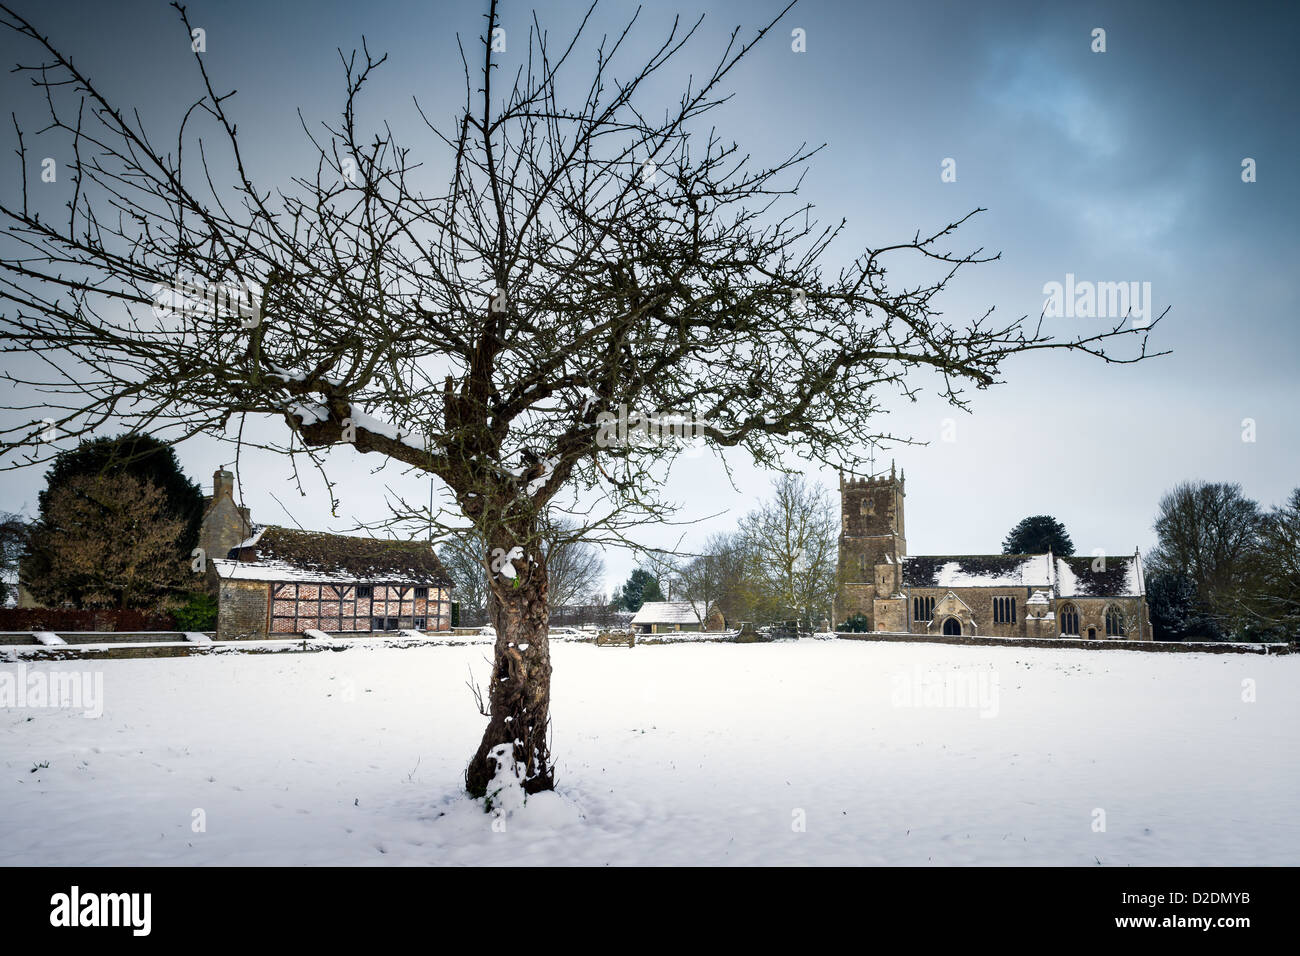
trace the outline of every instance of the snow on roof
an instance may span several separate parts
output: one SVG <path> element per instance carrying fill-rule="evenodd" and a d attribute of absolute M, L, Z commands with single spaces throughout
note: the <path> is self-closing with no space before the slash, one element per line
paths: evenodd
<path fill-rule="evenodd" d="M 355 576 L 299 567 L 283 562 L 243 562 L 215 558 L 212 562 L 220 579 L 289 583 L 295 582 L 332 584 L 383 583 L 377 579 L 361 578 Z"/>
<path fill-rule="evenodd" d="M 704 602 L 645 602 L 631 620 L 630 624 L 698 624 L 703 623 L 706 613 Z"/>
<path fill-rule="evenodd" d="M 912 588 L 1022 587 L 1053 589 L 1060 597 L 1115 597 L 1140 595 L 1143 591 L 1140 561 L 1133 555 L 1107 555 L 1103 561 L 1093 556 L 1064 557 L 1043 554 L 1025 555 L 908 556 L 903 558 L 903 584 Z"/>
<path fill-rule="evenodd" d="M 1136 555 L 1107 555 L 1103 556 L 1076 556 L 1056 558 L 1056 568 L 1059 581 L 1058 594 L 1062 597 L 1138 596 L 1143 590 L 1140 563 Z"/>
<path fill-rule="evenodd" d="M 451 584 L 450 578 L 434 553 L 431 543 L 359 537 L 267 526 L 251 539 L 231 551 L 231 559 L 214 561 L 218 575 L 228 579 L 285 582 Z"/>
<path fill-rule="evenodd" d="M 266 530 L 265 526 L 260 528 L 250 537 L 241 542 L 236 548 L 244 548 L 255 547 L 258 543 Z"/>
<path fill-rule="evenodd" d="M 942 587 L 946 588 L 1023 586 L 1028 587 L 1050 587 L 1051 568 L 1048 554 L 1036 555 L 968 555 L 946 556 L 907 556 L 902 559 L 904 585 L 911 587 Z"/>

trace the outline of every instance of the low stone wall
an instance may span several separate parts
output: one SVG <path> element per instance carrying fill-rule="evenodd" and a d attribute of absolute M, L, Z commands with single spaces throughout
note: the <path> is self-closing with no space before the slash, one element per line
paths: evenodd
<path fill-rule="evenodd" d="M 1156 652 L 1194 652 L 1279 655 L 1293 652 L 1293 645 L 1225 642 L 1168 642 L 1117 640 L 1096 640 L 1061 638 L 1027 638 L 924 635 L 902 632 L 836 632 L 836 637 L 849 640 L 943 644 L 978 646 L 1051 647 L 1090 650 L 1122 650 Z"/>
<path fill-rule="evenodd" d="M 51 661 L 117 660 L 122 659 L 165 658 L 237 653 L 242 654 L 303 653 L 345 650 L 347 645 L 330 645 L 305 642 L 278 642 L 241 642 L 239 647 L 223 644 L 168 643 L 81 646 L 75 645 L 24 647 L 7 652 L 0 652 L 0 663 Z"/>
<path fill-rule="evenodd" d="M 343 652 L 357 646 L 373 645 L 373 641 L 350 640 L 375 635 L 350 633 L 330 635 L 349 639 L 314 640 L 297 635 L 273 640 L 240 640 L 212 643 L 197 643 L 186 641 L 183 634 L 166 635 L 154 631 L 154 640 L 142 642 L 112 641 L 69 642 L 63 645 L 41 645 L 32 638 L 30 643 L 0 647 L 0 663 L 47 661 L 124 659 L 238 654 L 255 654 Z M 445 635 L 410 637 L 394 634 L 382 638 L 384 647 L 399 649 L 436 646 L 461 646 L 482 641 L 455 639 Z"/>
<path fill-rule="evenodd" d="M 105 632 L 101 631 L 51 631 L 68 645 L 163 643 L 187 642 L 185 632 L 171 631 Z M 10 631 L 0 633 L 0 645 L 21 646 L 31 646 L 40 644 L 33 631 Z M 210 638 L 214 632 L 204 632 Z"/>

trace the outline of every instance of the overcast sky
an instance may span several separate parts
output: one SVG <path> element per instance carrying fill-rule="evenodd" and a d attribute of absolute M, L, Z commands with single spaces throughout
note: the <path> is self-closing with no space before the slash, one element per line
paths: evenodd
<path fill-rule="evenodd" d="M 803 193 L 827 220 L 848 219 L 846 258 L 856 245 L 882 245 L 937 228 L 979 206 L 988 210 L 959 233 L 958 246 L 1000 251 L 1002 259 L 961 276 L 944 303 L 953 321 L 995 307 L 1003 318 L 1040 314 L 1048 282 L 1148 282 L 1154 314 L 1169 309 L 1152 342 L 1173 354 L 1132 366 L 1112 366 L 1081 355 L 1032 355 L 1006 364 L 1006 383 L 976 395 L 971 415 L 943 407 L 922 375 L 922 400 L 895 406 L 887 429 L 930 443 L 888 452 L 907 473 L 907 531 L 911 553 L 995 553 L 1009 528 L 1027 514 L 1048 513 L 1062 519 L 1080 551 L 1130 552 L 1153 544 L 1152 521 L 1160 494 L 1184 479 L 1234 481 L 1267 506 L 1300 484 L 1295 280 L 1300 253 L 1297 213 L 1297 5 L 1187 3 L 810 2 L 800 3 L 734 76 L 735 97 L 717 116 L 719 129 L 761 159 L 777 159 L 799 142 L 826 143 Z M 207 31 L 206 63 L 218 86 L 237 87 L 234 110 L 261 184 L 285 183 L 308 154 L 295 111 L 315 120 L 335 118 L 343 98 L 337 47 L 357 47 L 362 36 L 390 60 L 364 104 L 369 116 L 415 134 L 412 93 L 434 116 L 453 117 L 462 87 L 455 33 L 471 44 L 483 28 L 479 6 L 465 2 L 281 3 L 190 1 L 191 20 Z M 121 103 L 140 105 L 148 123 L 169 131 L 196 93 L 184 34 L 163 2 L 96 3 L 17 3 Z M 283 461 L 246 453 L 239 477 L 255 521 L 337 529 L 385 515 L 384 486 L 415 496 L 425 482 L 344 448 L 329 457 L 343 498 L 337 519 L 318 480 L 298 495 Z M 701 543 L 710 531 L 727 528 L 767 492 L 772 477 L 733 457 L 735 489 L 708 456 L 680 461 L 667 489 L 689 519 L 723 513 L 690 529 L 645 528 L 646 544 Z M 666 101 L 681 91 L 687 67 L 713 59 L 732 26 L 755 27 L 780 4 L 679 2 L 652 4 L 642 13 L 641 44 L 660 38 L 673 13 L 707 14 L 705 30 L 679 71 L 659 83 Z M 506 36 L 525 36 L 532 8 L 556 36 L 574 24 L 575 5 L 504 3 Z M 0 474 L 1 508 L 32 513 L 44 475 L 30 470 Z M 234 458 L 227 447 L 200 439 L 177 449 L 187 471 L 207 488 L 213 468 Z M 1051 331 L 1067 335 L 1102 327 L 1105 318 L 1054 319 Z M 22 116 L 33 100 L 7 76 L 0 87 Z M 17 159 L 6 148 L 0 187 L 16 197 Z M 630 556 L 609 552 L 610 586 L 631 571 Z M 5 35 L 0 41 L 4 64 L 34 60 Z M 602 23 L 623 21 L 635 5 L 615 2 L 602 6 Z M 1255 160 L 1257 182 L 1242 182 L 1245 158 Z M 805 31 L 806 52 L 791 49 L 795 29 Z M 1093 52 L 1095 28 L 1105 29 L 1105 52 Z M 1243 441 L 1243 419 L 1255 422 L 1255 441 Z M 834 471 L 815 474 L 834 490 Z M 942 181 L 946 159 L 956 181 Z"/>

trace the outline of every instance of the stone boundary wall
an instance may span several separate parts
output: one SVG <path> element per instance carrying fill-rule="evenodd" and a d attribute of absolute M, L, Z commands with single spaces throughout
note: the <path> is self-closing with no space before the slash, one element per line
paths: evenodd
<path fill-rule="evenodd" d="M 987 646 L 991 645 L 1032 648 L 1037 647 L 1072 648 L 1087 650 L 1122 650 L 1156 652 L 1193 652 L 1278 655 L 1291 653 L 1295 645 L 1224 642 L 1172 642 L 1136 641 L 1123 639 L 1101 640 L 1050 638 L 976 637 L 966 635 L 924 635 L 902 632 L 836 632 L 836 638 L 850 640 Z"/>
<path fill-rule="evenodd" d="M 107 632 L 50 630 L 70 646 L 90 644 L 155 643 L 186 642 L 185 632 L 177 631 L 117 631 Z M 29 647 L 40 644 L 32 631 L 0 631 L 0 645 Z M 215 631 L 202 632 L 208 637 L 213 638 Z"/>
<path fill-rule="evenodd" d="M 93 646 L 70 644 L 59 646 L 28 645 L 0 647 L 0 664 L 42 661 L 103 660 L 222 655 L 257 655 L 287 653 L 345 652 L 362 644 L 341 640 L 325 642 L 301 638 L 256 641 L 244 640 L 203 644 L 184 642 L 121 643 L 110 646 Z M 470 643 L 440 638 L 399 638 L 383 642 L 383 647 L 400 649 L 433 646 L 461 646 Z"/>

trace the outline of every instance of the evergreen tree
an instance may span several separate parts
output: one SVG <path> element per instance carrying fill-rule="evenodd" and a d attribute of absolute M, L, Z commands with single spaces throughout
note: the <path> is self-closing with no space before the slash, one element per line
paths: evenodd
<path fill-rule="evenodd" d="M 657 579 L 648 571 L 639 568 L 634 570 L 623 587 L 620 602 L 623 608 L 630 611 L 637 612 L 645 602 L 660 602 L 665 600 Z"/>
<path fill-rule="evenodd" d="M 1041 554 L 1049 551 L 1059 556 L 1071 556 L 1074 552 L 1074 545 L 1063 524 L 1053 517 L 1046 515 L 1036 515 L 1024 518 L 1011 530 L 1003 543 L 1003 554 Z"/>
<path fill-rule="evenodd" d="M 1217 628 L 1204 611 L 1198 600 L 1195 584 L 1188 576 L 1166 571 L 1157 571 L 1146 575 L 1146 595 L 1154 639 L 1161 641 L 1177 641 L 1220 637 Z"/>
<path fill-rule="evenodd" d="M 205 503 L 201 488 L 183 472 L 172 447 L 148 435 L 124 434 L 114 438 L 100 438 L 83 441 L 75 448 L 60 454 L 54 459 L 46 475 L 46 488 L 38 496 L 40 516 L 47 512 L 49 496 L 78 476 L 102 476 L 130 475 L 161 490 L 167 510 L 185 523 L 178 550 L 187 560 L 198 539 Z"/>
<path fill-rule="evenodd" d="M 182 522 L 168 511 L 161 488 L 126 474 L 114 477 L 78 475 L 49 495 L 46 501 L 47 514 L 32 535 L 35 550 L 47 562 L 48 574 L 25 582 L 35 598 L 50 607 L 68 604 L 78 607 L 157 608 L 168 597 L 182 591 L 190 579 L 187 564 L 178 556 L 175 543 L 182 531 Z"/>
<path fill-rule="evenodd" d="M 38 495 L 38 514 L 28 536 L 21 562 L 22 578 L 38 587 L 58 572 L 52 563 L 56 552 L 51 538 L 60 525 L 53 514 L 55 502 L 63 498 L 65 490 L 83 487 L 86 481 L 112 483 L 130 479 L 158 491 L 160 504 L 158 514 L 176 522 L 176 534 L 170 549 L 177 561 L 189 562 L 192 550 L 196 547 L 205 504 L 201 489 L 183 473 L 173 448 L 147 435 L 126 434 L 113 438 L 98 438 L 81 442 L 76 448 L 60 453 L 52 462 L 46 476 L 47 487 Z"/>

